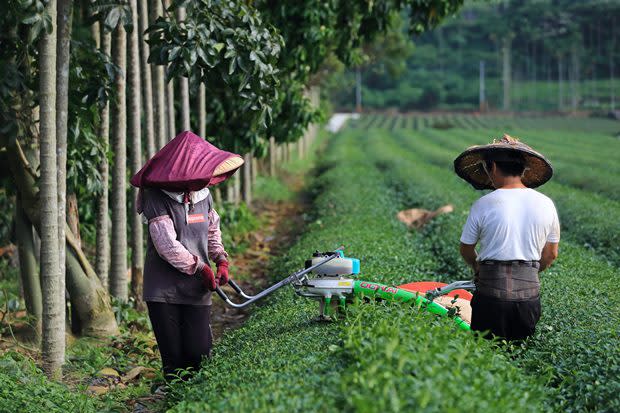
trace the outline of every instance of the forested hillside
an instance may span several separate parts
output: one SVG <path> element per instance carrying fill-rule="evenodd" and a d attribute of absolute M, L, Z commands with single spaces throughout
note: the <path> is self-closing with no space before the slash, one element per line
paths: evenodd
<path fill-rule="evenodd" d="M 521 1 L 509 0 L 484 2 L 466 1 L 464 7 L 453 17 L 446 19 L 436 30 L 408 39 L 415 46 L 410 56 L 400 54 L 400 58 L 406 58 L 406 68 L 395 73 L 386 66 L 385 61 L 373 62 L 361 66 L 363 90 L 363 106 L 368 109 L 398 108 L 402 111 L 439 108 L 448 109 L 552 110 L 569 111 L 584 109 L 605 110 L 618 108 L 618 72 L 620 64 L 620 1 L 587 0 L 583 1 L 563 0 Z M 332 90 L 335 101 L 342 107 L 352 108 L 355 103 L 354 91 L 355 75 L 352 70 Z M 484 76 L 484 89 L 481 96 L 480 77 Z"/>

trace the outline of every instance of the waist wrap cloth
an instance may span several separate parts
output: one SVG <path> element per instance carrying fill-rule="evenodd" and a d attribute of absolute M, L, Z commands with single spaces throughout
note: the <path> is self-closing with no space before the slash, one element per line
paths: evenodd
<path fill-rule="evenodd" d="M 496 261 L 488 260 L 480 262 L 478 277 L 476 283 L 476 293 L 484 296 L 498 299 L 504 301 L 521 301 L 533 299 L 539 297 L 540 284 L 538 274 L 540 266 L 539 261 Z"/>

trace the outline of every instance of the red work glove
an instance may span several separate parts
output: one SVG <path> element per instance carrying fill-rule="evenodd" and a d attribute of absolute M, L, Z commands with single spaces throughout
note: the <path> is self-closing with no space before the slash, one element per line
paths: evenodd
<path fill-rule="evenodd" d="M 215 290 L 217 285 L 216 282 L 215 276 L 209 264 L 205 265 L 201 271 L 201 276 L 202 276 L 205 287 L 211 291 Z"/>
<path fill-rule="evenodd" d="M 228 283 L 229 279 L 229 275 L 228 270 L 229 265 L 227 261 L 223 260 L 224 261 L 220 261 L 217 265 L 217 276 L 218 286 L 222 286 Z"/>

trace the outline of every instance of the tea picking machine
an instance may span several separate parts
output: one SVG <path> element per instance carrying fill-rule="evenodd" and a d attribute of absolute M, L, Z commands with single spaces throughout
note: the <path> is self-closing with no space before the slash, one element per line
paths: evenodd
<path fill-rule="evenodd" d="M 320 313 L 320 318 L 328 320 L 333 315 L 334 307 L 345 309 L 346 303 L 355 297 L 409 303 L 419 308 L 441 316 L 453 316 L 454 320 L 461 329 L 470 330 L 469 324 L 457 315 L 453 315 L 449 309 L 433 300 L 444 295 L 472 297 L 466 290 L 475 290 L 475 284 L 470 281 L 458 281 L 450 284 L 432 283 L 411 283 L 398 287 L 352 278 L 360 273 L 360 263 L 358 259 L 345 257 L 343 249 L 321 253 L 317 251 L 305 264 L 305 268 L 297 271 L 280 281 L 255 295 L 246 294 L 240 286 L 231 279 L 229 283 L 233 290 L 245 300 L 240 303 L 234 303 L 220 287 L 216 287 L 216 292 L 230 307 L 243 308 L 269 295 L 275 291 L 289 284 L 293 286 L 297 295 L 319 301 Z M 425 289 L 430 286 L 434 288 Z"/>

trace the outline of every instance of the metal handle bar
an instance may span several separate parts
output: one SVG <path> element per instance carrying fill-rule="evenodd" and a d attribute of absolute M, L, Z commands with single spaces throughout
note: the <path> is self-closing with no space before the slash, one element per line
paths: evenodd
<path fill-rule="evenodd" d="M 256 296 L 246 294 L 242 289 L 236 282 L 231 279 L 229 279 L 228 283 L 236 292 L 244 298 L 247 299 L 251 299 Z"/>
<path fill-rule="evenodd" d="M 456 281 L 445 286 L 428 291 L 427 294 L 429 294 L 433 297 L 438 297 L 446 294 L 454 290 L 460 289 L 471 290 L 475 290 L 476 287 L 473 281 Z"/>
<path fill-rule="evenodd" d="M 242 308 L 263 298 L 282 287 L 291 283 L 291 282 L 298 281 L 300 277 L 319 267 L 335 258 L 339 257 L 339 253 L 334 253 L 321 261 L 303 270 L 299 270 L 286 278 L 259 293 L 253 296 L 248 296 L 242 292 L 242 290 L 236 283 L 232 284 L 230 279 L 231 287 L 245 298 L 250 297 L 247 301 L 240 303 L 236 303 L 232 302 L 223 290 L 218 286 L 215 291 L 220 297 L 223 300 L 230 306 L 236 308 Z"/>

